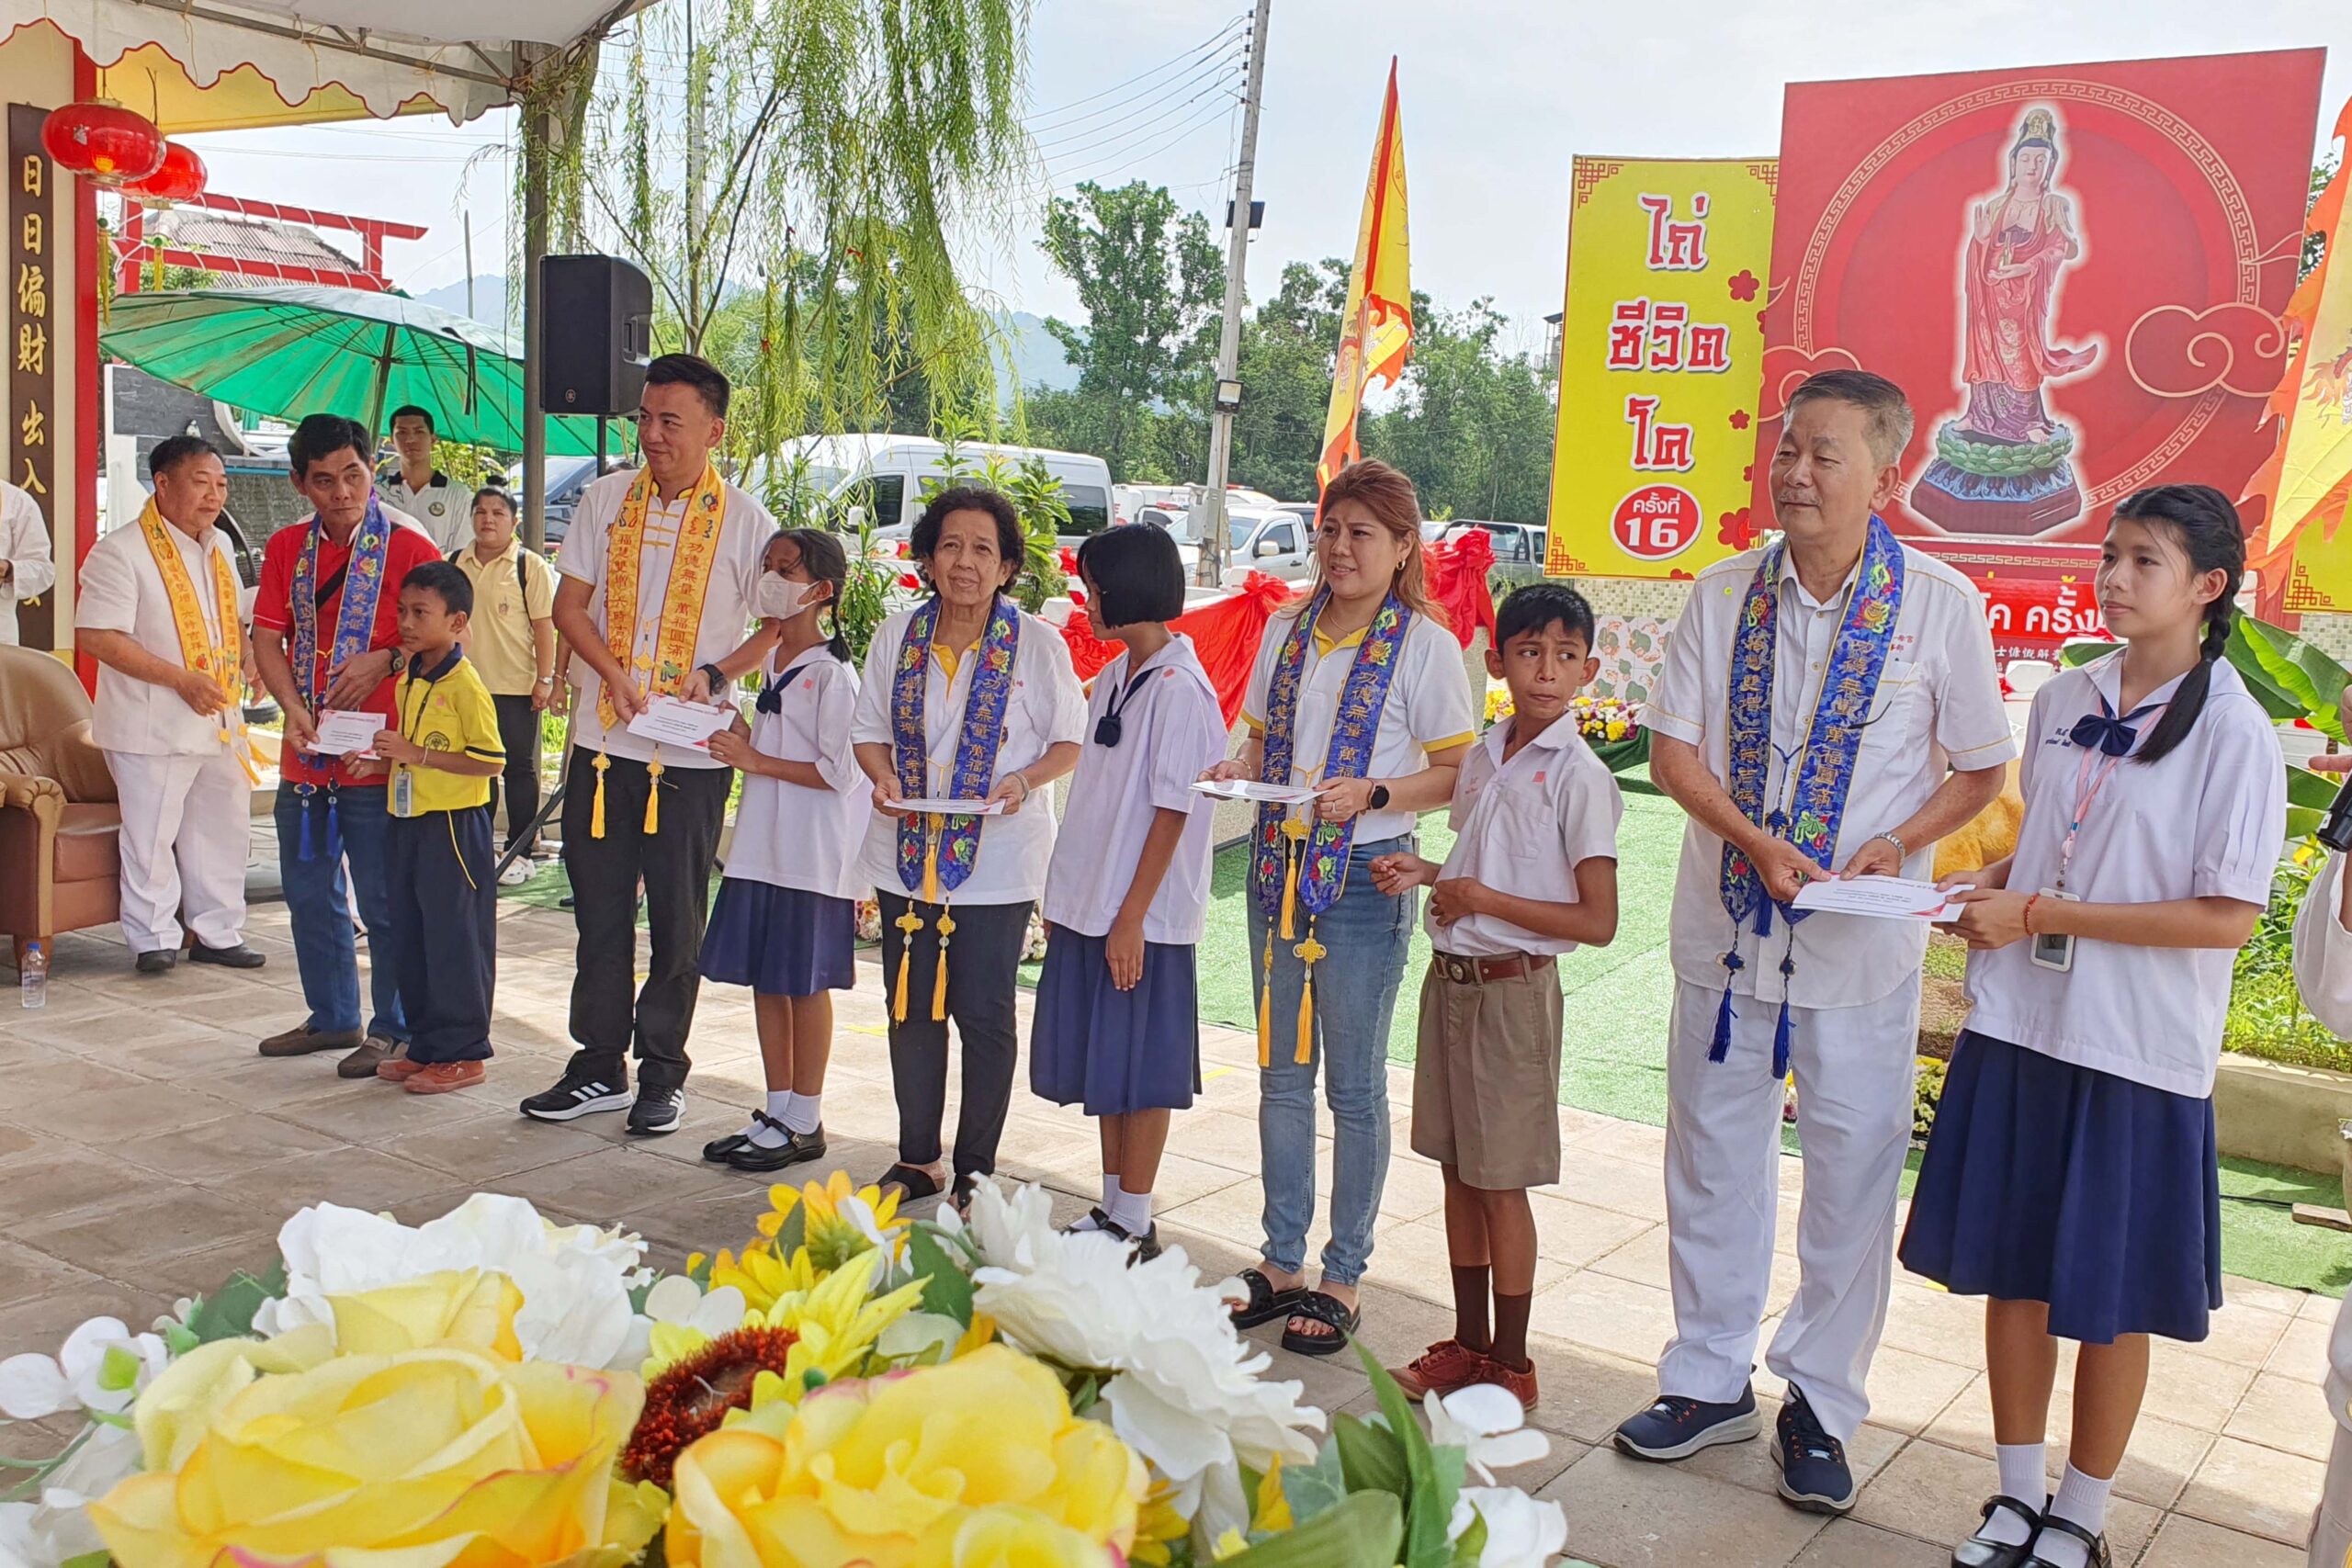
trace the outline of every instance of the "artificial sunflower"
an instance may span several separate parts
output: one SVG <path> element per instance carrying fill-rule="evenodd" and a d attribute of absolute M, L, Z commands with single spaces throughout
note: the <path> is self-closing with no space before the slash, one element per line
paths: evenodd
<path fill-rule="evenodd" d="M 746 1324 L 790 1334 L 791 1344 L 784 1365 L 763 1369 L 774 1375 L 756 1378 L 750 1403 L 755 1408 L 780 1400 L 796 1404 L 810 1390 L 863 1369 L 883 1330 L 919 1304 L 924 1285 L 920 1280 L 869 1300 L 874 1276 L 883 1260 L 879 1252 L 871 1250 L 855 1257 L 808 1290 L 788 1293 L 747 1315 Z"/>
<path fill-rule="evenodd" d="M 799 1245 L 806 1247 L 815 1269 L 821 1274 L 838 1269 L 852 1257 L 886 1243 L 894 1250 L 908 1223 L 897 1218 L 899 1192 L 895 1190 L 886 1195 L 876 1185 L 854 1189 L 845 1172 L 836 1169 L 822 1185 L 812 1181 L 798 1189 L 779 1182 L 769 1190 L 771 1209 L 756 1221 L 761 1236 L 773 1243 L 785 1236 L 797 1209 L 800 1218 Z"/>
<path fill-rule="evenodd" d="M 621 1457 L 622 1470 L 630 1476 L 668 1489 L 677 1456 L 695 1441 L 720 1428 L 730 1414 L 752 1406 L 755 1384 L 766 1374 L 785 1373 L 797 1337 L 789 1330 L 759 1325 L 724 1334 L 678 1361 L 645 1386 L 644 1407 Z"/>

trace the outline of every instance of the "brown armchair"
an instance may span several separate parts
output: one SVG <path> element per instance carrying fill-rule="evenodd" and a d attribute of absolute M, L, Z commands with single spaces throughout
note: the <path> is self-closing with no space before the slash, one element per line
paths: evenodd
<path fill-rule="evenodd" d="M 71 668 L 50 653 L 0 645 L 0 931 L 9 934 L 19 960 L 27 941 L 112 922 L 119 919 L 119 808 L 113 778 L 90 733 L 91 704 Z"/>

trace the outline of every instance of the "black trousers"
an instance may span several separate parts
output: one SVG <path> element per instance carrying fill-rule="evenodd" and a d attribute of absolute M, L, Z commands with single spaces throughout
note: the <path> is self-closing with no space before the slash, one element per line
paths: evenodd
<path fill-rule="evenodd" d="M 391 914 L 389 944 L 404 1016 L 412 1032 L 410 1057 L 426 1064 L 488 1059 L 492 1054 L 489 1035 L 495 978 L 496 892 L 491 813 L 487 806 L 388 819 L 385 872 Z"/>
<path fill-rule="evenodd" d="M 682 1088 L 691 1066 L 685 1049 L 699 987 L 699 952 L 707 919 L 712 872 L 733 773 L 729 768 L 668 767 L 661 777 L 658 832 L 642 831 L 651 775 L 644 762 L 614 757 L 605 776 L 605 834 L 599 839 L 591 832 L 598 777 L 593 752 L 573 749 L 562 809 L 564 862 L 574 898 L 578 962 L 571 1009 L 571 1032 L 581 1048 L 571 1060 L 573 1071 L 594 1070 L 618 1083 L 633 1043 L 643 1087 Z M 636 942 L 636 903 L 641 878 L 648 909 L 651 953 L 647 980 L 632 998 Z"/>
<path fill-rule="evenodd" d="M 948 945 L 946 1008 L 963 1048 L 961 1097 L 953 1169 L 958 1176 L 993 1173 L 1017 1065 L 1016 975 L 1033 905 L 953 905 L 954 931 Z M 908 1018 L 890 1024 L 888 1038 L 895 1096 L 899 1116 L 899 1160 L 910 1166 L 926 1166 L 940 1158 L 947 1074 L 947 1023 L 931 1018 L 939 954 L 936 905 L 917 906 L 925 928 L 915 938 L 908 976 Z M 910 908 L 908 898 L 877 889 L 882 924 L 886 996 L 895 998 L 899 959 L 907 936 L 895 923 Z"/>
<path fill-rule="evenodd" d="M 512 850 L 541 807 L 541 716 L 529 695 L 492 694 L 497 726 L 506 761 L 503 778 L 507 829 L 503 847 Z M 500 781 L 493 779 L 491 807 L 494 817 L 501 802 Z"/>

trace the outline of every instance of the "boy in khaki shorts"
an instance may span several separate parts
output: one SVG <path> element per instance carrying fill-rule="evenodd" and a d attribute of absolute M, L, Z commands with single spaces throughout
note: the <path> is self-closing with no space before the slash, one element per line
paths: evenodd
<path fill-rule="evenodd" d="M 1442 868 L 1415 855 L 1382 856 L 1371 868 L 1382 892 L 1432 886 L 1426 920 L 1435 953 L 1420 995 L 1411 1147 L 1443 1166 L 1446 1225 L 1457 1316 L 1456 1333 L 1394 1373 L 1414 1399 L 1485 1382 L 1501 1384 L 1532 1409 L 1538 1383 L 1525 1346 L 1538 1245 L 1527 1188 L 1556 1182 L 1561 1164 L 1556 1104 L 1562 1041 L 1562 1001 L 1556 958 L 1581 944 L 1606 945 L 1617 928 L 1616 833 L 1623 805 L 1614 778 L 1578 733 L 1569 701 L 1595 674 L 1593 611 L 1578 592 L 1555 582 L 1521 586 L 1501 606 L 1488 671 L 1509 684 L 1514 714 L 1472 747 L 1461 768 L 1450 814 L 1457 840 Z"/>

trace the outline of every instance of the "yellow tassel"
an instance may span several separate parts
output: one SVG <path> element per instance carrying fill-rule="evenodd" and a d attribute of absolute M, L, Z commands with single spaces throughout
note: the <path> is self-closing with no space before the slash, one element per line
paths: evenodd
<path fill-rule="evenodd" d="M 594 758 L 593 764 L 596 775 L 592 812 L 591 838 L 601 840 L 605 836 L 605 776 L 610 765 L 608 757 L 601 751 Z"/>
<path fill-rule="evenodd" d="M 923 920 L 910 908 L 893 923 L 902 933 L 901 954 L 896 977 L 893 1004 L 893 1021 L 903 1023 L 908 1016 L 909 971 L 912 947 L 916 934 L 922 929 Z"/>
<path fill-rule="evenodd" d="M 1258 1065 L 1262 1068 L 1271 1066 L 1271 1023 L 1272 994 L 1271 984 L 1274 933 L 1270 926 L 1267 935 L 1263 960 L 1261 991 L 1258 1011 Z"/>
<path fill-rule="evenodd" d="M 924 882 L 922 900 L 929 905 L 941 903 L 938 875 L 938 856 L 940 831 L 940 819 L 934 815 L 927 818 Z"/>
<path fill-rule="evenodd" d="M 938 953 L 932 1007 L 932 1018 L 933 1022 L 944 1022 L 946 1018 L 948 953 L 949 941 L 956 928 L 950 913 L 944 908 L 934 926 L 939 935 Z"/>
<path fill-rule="evenodd" d="M 664 768 L 658 755 L 648 763 L 649 793 L 642 831 L 649 836 L 657 834 L 659 829 L 659 790 Z"/>
<path fill-rule="evenodd" d="M 1282 829 L 1287 840 L 1284 858 L 1285 881 L 1280 918 L 1280 935 L 1286 942 L 1295 937 L 1295 913 L 1299 877 L 1304 858 L 1301 847 L 1308 833 L 1305 824 L 1295 818 L 1286 818 Z"/>
<path fill-rule="evenodd" d="M 1313 968 L 1317 961 L 1328 954 L 1328 950 L 1316 940 L 1314 921 L 1310 919 L 1306 938 L 1294 951 L 1303 963 L 1302 992 L 1297 1021 L 1297 1036 L 1294 1061 L 1297 1065 L 1306 1066 L 1312 1060 L 1313 987 Z"/>

